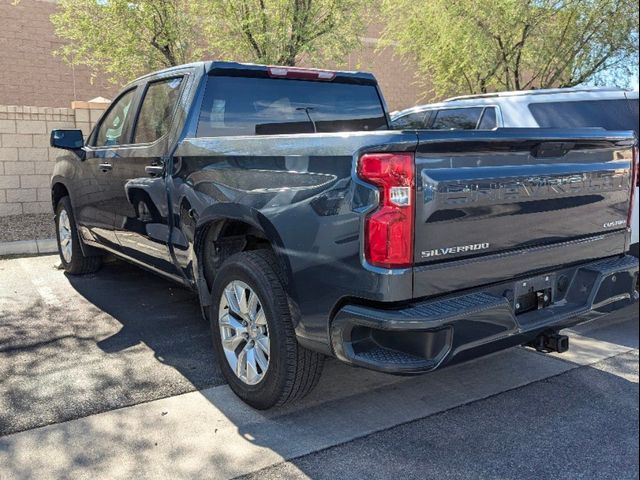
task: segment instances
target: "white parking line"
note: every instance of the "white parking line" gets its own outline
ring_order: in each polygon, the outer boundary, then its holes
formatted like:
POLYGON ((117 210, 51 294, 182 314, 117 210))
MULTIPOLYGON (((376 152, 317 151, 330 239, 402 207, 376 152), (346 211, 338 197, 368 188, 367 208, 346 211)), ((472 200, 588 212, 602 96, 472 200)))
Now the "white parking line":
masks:
POLYGON ((44 304, 54 307, 58 307, 62 305, 61 299, 53 292, 51 285, 55 284, 59 276, 55 268, 55 257, 52 257, 51 267, 45 276, 35 276, 30 274, 33 269, 34 258, 21 258, 16 260, 24 272, 24 278, 28 279, 40 296, 44 304))

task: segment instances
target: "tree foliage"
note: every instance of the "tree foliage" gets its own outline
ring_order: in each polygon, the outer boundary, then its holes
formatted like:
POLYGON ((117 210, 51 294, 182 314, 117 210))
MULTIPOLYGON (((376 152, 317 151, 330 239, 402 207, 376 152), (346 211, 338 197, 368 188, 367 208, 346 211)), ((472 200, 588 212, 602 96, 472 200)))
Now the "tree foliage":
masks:
POLYGON ((249 62, 294 65, 301 59, 317 62, 340 59, 359 44, 365 23, 363 11, 366 4, 359 0, 59 0, 59 11, 50 17, 57 35, 67 41, 57 52, 69 63, 87 65, 95 72, 106 72, 116 83, 156 69, 203 59, 204 56, 249 62))
POLYGON ((187 62, 200 57, 203 52, 198 26, 197 3, 187 0, 59 0, 59 11, 51 17, 56 34, 68 41, 57 52, 69 63, 87 65, 95 72, 106 72, 116 82, 132 78, 142 73, 187 62))
POLYGON ((622 84, 638 71, 638 4, 636 0, 431 0, 424 2, 409 0, 383 0, 382 10, 389 23, 383 35, 383 45, 391 44, 410 61, 416 61, 420 77, 429 79, 422 87, 433 96, 464 93, 483 93, 487 91, 575 86, 584 82, 622 84))
POLYGON ((360 37, 363 33, 366 1, 358 0, 210 0, 205 7, 207 20, 205 27, 208 37, 209 44, 227 58, 240 58, 266 64, 294 65, 302 57, 311 62, 340 61, 351 51, 360 44, 360 37))

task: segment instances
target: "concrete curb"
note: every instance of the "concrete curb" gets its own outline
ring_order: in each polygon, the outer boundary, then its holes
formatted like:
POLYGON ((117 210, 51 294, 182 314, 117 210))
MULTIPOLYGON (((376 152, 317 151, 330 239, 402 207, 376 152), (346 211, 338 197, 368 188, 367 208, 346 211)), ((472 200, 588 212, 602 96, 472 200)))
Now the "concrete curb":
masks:
POLYGON ((56 253, 58 251, 56 239, 39 239, 35 240, 28 240, 8 242, 0 242, 0 257, 12 255, 32 255, 56 253))

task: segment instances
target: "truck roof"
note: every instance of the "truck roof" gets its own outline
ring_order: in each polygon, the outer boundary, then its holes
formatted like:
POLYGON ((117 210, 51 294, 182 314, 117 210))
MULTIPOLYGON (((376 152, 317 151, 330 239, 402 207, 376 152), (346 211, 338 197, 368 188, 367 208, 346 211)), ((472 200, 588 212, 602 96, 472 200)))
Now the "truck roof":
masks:
POLYGON ((331 80, 336 80, 342 83, 356 83, 374 85, 378 85, 374 75, 368 72, 339 70, 326 70, 302 67, 280 66, 266 65, 225 61, 209 60, 190 63, 171 67, 149 73, 137 78, 130 83, 134 83, 153 75, 164 74, 190 67, 202 68, 207 73, 217 72, 225 75, 250 76, 269 76, 269 72, 274 69, 287 70, 294 72, 307 72, 312 73, 327 72, 332 75, 331 80))

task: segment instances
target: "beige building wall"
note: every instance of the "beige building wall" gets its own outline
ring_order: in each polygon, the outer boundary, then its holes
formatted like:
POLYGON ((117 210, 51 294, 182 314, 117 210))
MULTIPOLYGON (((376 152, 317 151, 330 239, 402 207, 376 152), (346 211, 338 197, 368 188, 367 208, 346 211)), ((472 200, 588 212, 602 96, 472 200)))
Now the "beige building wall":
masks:
POLYGON ((390 111, 407 108, 418 104, 422 95, 420 90, 416 84, 417 74, 415 66, 410 60, 404 60, 397 55, 392 47, 382 49, 378 48, 378 41, 384 28, 382 23, 373 22, 369 26, 365 36, 362 40, 362 47, 358 50, 349 55, 349 69, 370 71, 376 76, 390 111))

